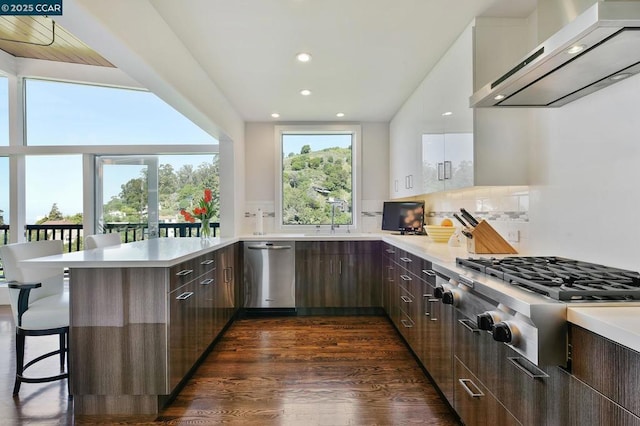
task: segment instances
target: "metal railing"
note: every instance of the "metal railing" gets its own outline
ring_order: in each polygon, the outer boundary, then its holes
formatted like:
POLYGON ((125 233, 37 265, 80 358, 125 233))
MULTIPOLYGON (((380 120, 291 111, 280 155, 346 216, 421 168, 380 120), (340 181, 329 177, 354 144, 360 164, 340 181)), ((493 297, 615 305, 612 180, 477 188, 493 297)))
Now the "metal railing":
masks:
MULTIPOLYGON (((63 240, 65 252, 79 251, 84 248, 83 233, 83 224, 42 224, 40 225, 26 225, 25 234, 27 241, 56 240, 63 240)), ((104 227, 104 233, 112 233, 117 232, 121 234, 121 239, 126 243, 148 239, 148 225, 144 223, 106 223, 104 227)), ((164 238, 199 237, 201 227, 200 223, 159 223, 159 237, 164 238)), ((5 245, 9 243, 10 237, 10 225, 0 225, 0 241, 5 245)), ((211 224, 213 237, 218 236, 220 224, 216 222, 211 224)), ((0 279, 5 278, 0 258, 0 279)))

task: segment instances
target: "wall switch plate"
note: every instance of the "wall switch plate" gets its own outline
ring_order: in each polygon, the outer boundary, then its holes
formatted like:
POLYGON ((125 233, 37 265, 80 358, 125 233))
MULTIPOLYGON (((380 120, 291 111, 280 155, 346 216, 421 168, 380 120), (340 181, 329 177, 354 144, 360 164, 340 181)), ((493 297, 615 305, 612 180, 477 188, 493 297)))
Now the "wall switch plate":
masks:
POLYGON ((512 230, 507 232, 507 239, 509 242, 513 242, 516 243, 520 241, 520 231, 518 230, 512 230))

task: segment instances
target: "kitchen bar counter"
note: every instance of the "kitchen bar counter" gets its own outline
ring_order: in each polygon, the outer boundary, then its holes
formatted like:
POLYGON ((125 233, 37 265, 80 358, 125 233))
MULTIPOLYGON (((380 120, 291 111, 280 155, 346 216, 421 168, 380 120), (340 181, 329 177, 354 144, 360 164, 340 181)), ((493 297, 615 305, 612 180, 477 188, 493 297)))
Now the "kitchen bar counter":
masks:
POLYGON ((587 307, 568 307, 567 318, 569 322, 579 326, 619 344, 634 350, 640 353, 640 306, 630 306, 626 305, 599 307, 591 305, 587 307))
POLYGON ((238 241, 238 238, 215 238, 203 241, 199 238, 158 238, 124 244, 68 253, 23 261, 23 263, 32 267, 50 267, 57 266, 61 267, 102 268, 140 267, 170 267, 182 262, 217 249, 223 248, 238 241))

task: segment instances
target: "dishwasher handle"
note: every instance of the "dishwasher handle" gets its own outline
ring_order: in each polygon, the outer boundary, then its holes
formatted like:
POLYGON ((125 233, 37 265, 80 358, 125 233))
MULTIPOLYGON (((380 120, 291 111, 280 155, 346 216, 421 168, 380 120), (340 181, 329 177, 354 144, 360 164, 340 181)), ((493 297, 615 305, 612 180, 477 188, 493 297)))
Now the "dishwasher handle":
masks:
POLYGON ((259 245, 255 246, 248 246, 249 249, 254 250, 285 250, 293 248, 290 246, 285 246, 265 245, 259 245))

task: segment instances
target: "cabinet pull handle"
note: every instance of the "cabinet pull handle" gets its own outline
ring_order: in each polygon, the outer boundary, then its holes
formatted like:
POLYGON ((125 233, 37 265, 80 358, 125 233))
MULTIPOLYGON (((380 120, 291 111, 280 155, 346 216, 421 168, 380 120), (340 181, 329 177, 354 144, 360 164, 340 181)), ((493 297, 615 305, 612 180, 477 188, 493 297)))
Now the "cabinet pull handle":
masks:
POLYGON ((395 254, 395 250, 387 248, 385 251, 389 254, 395 254))
POLYGON ((399 297, 406 303, 412 303, 412 300, 408 297, 403 295, 399 297))
POLYGON ((422 270, 422 272, 428 276, 433 277, 437 276, 436 275, 435 271, 431 270, 422 270))
POLYGON ((445 161, 444 164, 444 180, 450 180, 452 176, 452 162, 450 161, 445 161))
POLYGON ((479 333, 480 330, 476 327, 475 328, 474 322, 468 319, 461 319, 457 321, 462 325, 462 326, 468 330, 473 333, 479 333))
POLYGON ((437 177, 438 181, 443 181, 444 179, 444 163, 437 163, 437 177))
POLYGON ((176 300, 186 300, 191 297, 194 293, 195 292, 184 292, 176 297, 176 300))
POLYGON ((339 260, 339 275, 343 274, 342 273, 342 262, 343 261, 339 260))
POLYGON ((208 279, 206 279, 200 282, 202 283, 199 284, 204 285, 208 285, 210 284, 215 280, 211 278, 208 279))
POLYGON ((409 189, 410 188, 409 183, 409 175, 408 175, 406 176, 405 177, 405 189, 409 189))
POLYGON ((413 187, 413 175, 411 175, 413 174, 409 175, 409 188, 412 189, 413 187))
POLYGON ((193 271, 194 270, 187 269, 186 270, 182 270, 176 273, 176 276, 186 276, 192 273, 193 271))
POLYGON ((508 357, 508 360, 516 367, 525 374, 532 379, 548 378, 550 376, 534 365, 532 365, 528 368, 520 362, 525 360, 521 357, 508 357), (533 371, 533 372, 529 370, 530 367, 533 371))
POLYGON ((224 277, 225 284, 231 282, 232 272, 232 268, 230 267, 223 269, 224 277))
POLYGON ((216 261, 212 259, 208 259, 203 261, 202 260, 201 265, 209 265, 215 262, 216 261))
POLYGON ((475 398, 479 398, 484 396, 485 395, 472 380, 468 379, 458 379, 459 382, 463 388, 471 397, 475 398), (467 383, 471 384, 476 390, 477 392, 472 391, 468 385, 467 384, 467 383))
MULTIPOLYGON (((433 312, 434 311, 430 309, 431 312, 429 312, 425 315, 427 316, 431 316, 430 320, 432 321, 436 321, 439 319, 436 317, 432 316, 433 312)), ((427 299, 427 302, 431 304, 436 303, 438 303, 440 300, 436 298, 431 298, 427 299)))
POLYGON ((394 186, 395 192, 398 192, 398 179, 395 179, 394 182, 394 186))
POLYGON ((413 324, 412 324, 408 321, 405 319, 401 319, 400 321, 405 328, 413 328, 413 324))
POLYGON ((400 260, 405 263, 411 263, 412 261, 413 260, 407 257, 401 257, 400 260))
POLYGON ((400 275, 401 279, 404 281, 412 281, 412 278, 410 276, 406 275, 400 275))

